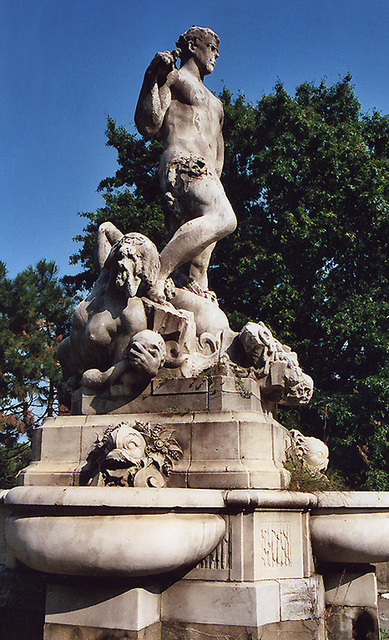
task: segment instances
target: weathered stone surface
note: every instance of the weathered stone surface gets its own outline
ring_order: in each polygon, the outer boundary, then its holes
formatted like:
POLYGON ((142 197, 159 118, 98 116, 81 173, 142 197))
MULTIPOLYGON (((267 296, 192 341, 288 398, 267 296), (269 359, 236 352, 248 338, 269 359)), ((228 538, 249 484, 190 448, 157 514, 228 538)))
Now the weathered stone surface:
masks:
POLYGON ((266 624, 260 627, 242 626, 236 625, 232 626, 174 622, 176 623, 164 622, 162 625, 162 640, 246 640, 325 640, 325 635, 322 621, 307 621, 303 621, 281 622, 266 624))
POLYGON ((43 462, 52 462, 56 461, 63 462, 77 462, 79 459, 79 451, 81 435, 81 426, 75 426, 73 424, 65 431, 61 425, 53 426, 49 429, 42 430, 40 458, 43 462))
POLYGON ((386 561, 389 557, 389 512, 367 513, 362 511, 351 513, 344 512, 328 513, 329 509, 321 511, 320 515, 312 515, 310 524, 313 548, 316 556, 319 560, 326 562, 351 563, 370 563, 386 561))
POLYGON ((33 485, 44 486, 71 486, 78 482, 79 473, 77 472, 78 464, 66 462, 51 461, 45 462, 36 461, 31 463, 29 466, 18 474, 17 481, 17 485, 29 486, 33 485))
POLYGON ((37 454, 43 457, 35 461, 20 475, 20 482, 26 484, 50 484, 50 474, 53 474, 53 483, 67 485, 78 484, 78 477, 98 438, 103 438, 106 428, 112 428, 125 421, 131 425, 137 422, 163 425, 177 441, 183 452, 182 459, 176 461, 168 481, 168 486, 200 488, 285 488, 289 475, 282 465, 290 439, 288 431, 275 421, 271 413, 264 411, 260 403, 257 411, 247 410, 246 403, 251 407, 251 397, 257 404, 259 391, 253 380, 244 382, 252 387, 253 396, 245 398, 236 390, 234 377, 219 376, 211 380, 205 377, 196 380, 173 378, 167 379, 165 384, 155 382, 155 395, 134 401, 141 411, 122 414, 112 413, 105 415, 65 416, 49 420, 33 435, 38 441, 37 454), (214 397, 230 396, 233 410, 209 410, 209 400, 212 393, 214 397))
POLYGON ((114 514, 114 508, 109 515, 87 515, 87 507, 81 515, 9 515, 6 524, 6 535, 7 545, 17 559, 35 570, 61 574, 103 576, 129 576, 160 575, 180 568, 193 566, 214 549, 224 534, 225 524, 223 519, 216 514, 198 513, 159 513, 114 514))
POLYGON ((280 580, 281 600, 281 620, 289 621, 294 620, 314 620, 318 621, 324 617, 325 604, 324 599, 324 588, 322 579, 318 576, 313 576, 309 578, 286 580, 280 580))
POLYGON ((162 621, 174 621, 221 625, 234 625, 239 621, 240 626, 251 626, 256 627, 266 623, 280 620, 280 592, 278 583, 273 581, 263 581, 259 583, 218 583, 195 581, 188 580, 174 585, 162 594, 161 607, 162 621))
POLYGON ((128 396, 113 396, 108 393, 96 395, 93 391, 82 389, 73 394, 73 413, 81 413, 85 415, 127 413, 143 413, 147 412, 160 413, 198 411, 255 411, 264 412, 260 397, 260 389, 257 381, 251 378, 241 379, 229 376, 218 376, 190 378, 165 377, 154 380, 137 398, 129 400, 128 396))
POLYGON ((325 599, 327 605, 344 606, 359 606, 377 609, 378 604, 377 589, 377 583, 374 568, 370 565, 355 567, 351 571, 336 565, 327 565, 323 572, 325 591, 325 599))
POLYGON ((309 540, 306 536, 308 521, 308 514, 303 512, 282 512, 269 509, 230 517, 231 539, 231 580, 264 580, 280 578, 302 578, 310 576, 313 572, 313 564, 309 540))

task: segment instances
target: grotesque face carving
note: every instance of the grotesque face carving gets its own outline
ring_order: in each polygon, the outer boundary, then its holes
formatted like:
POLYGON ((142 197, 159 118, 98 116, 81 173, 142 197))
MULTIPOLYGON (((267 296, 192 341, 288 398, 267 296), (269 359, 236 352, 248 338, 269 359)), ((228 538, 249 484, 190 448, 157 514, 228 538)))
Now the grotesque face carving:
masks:
POLYGON ((308 466, 311 470, 318 471, 325 471, 329 462, 329 450, 326 444, 317 438, 304 436, 302 433, 295 429, 291 431, 292 441, 298 455, 308 466))
POLYGON ((140 460, 145 457, 146 443, 141 433, 130 426, 124 425, 117 431, 112 438, 115 448, 121 449, 125 450, 127 458, 135 461, 140 460))
POLYGON ((262 322, 256 323, 252 322, 248 322, 241 332, 239 338, 252 366, 259 368, 263 366, 267 359, 272 359, 275 352, 276 352, 278 343, 275 339, 270 331, 262 322))
POLYGON ((142 372, 151 377, 155 376, 163 365, 166 358, 166 349, 164 341, 160 334, 150 330, 145 330, 135 334, 129 345, 126 357, 134 369, 142 372))

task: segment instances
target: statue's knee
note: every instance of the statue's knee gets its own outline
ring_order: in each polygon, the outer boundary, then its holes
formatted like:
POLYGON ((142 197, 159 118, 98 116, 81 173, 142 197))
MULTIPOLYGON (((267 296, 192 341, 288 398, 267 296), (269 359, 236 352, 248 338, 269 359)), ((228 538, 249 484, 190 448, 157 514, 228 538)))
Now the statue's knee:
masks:
POLYGON ((237 221, 236 216, 232 208, 230 206, 226 218, 226 225, 225 227, 226 231, 226 235, 228 235, 234 232, 237 226, 237 221))

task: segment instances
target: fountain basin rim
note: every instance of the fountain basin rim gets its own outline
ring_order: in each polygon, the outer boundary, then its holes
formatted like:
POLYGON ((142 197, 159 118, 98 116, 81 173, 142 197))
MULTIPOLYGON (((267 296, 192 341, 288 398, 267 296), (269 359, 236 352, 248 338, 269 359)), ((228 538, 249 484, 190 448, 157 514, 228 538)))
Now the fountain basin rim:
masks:
POLYGON ((313 510, 313 514, 315 514, 345 511, 357 513, 373 511, 385 511, 389 512, 389 492, 367 491, 329 491, 327 492, 319 492, 316 494, 317 498, 317 508, 313 510))
POLYGON ((242 511, 258 509, 308 509, 317 505, 317 498, 313 494, 280 490, 269 490, 241 489, 233 490, 178 488, 159 488, 89 487, 72 486, 68 487, 34 486, 20 486, 3 493, 2 500, 7 507, 16 509, 59 508, 79 508, 141 510, 149 509, 156 510, 170 510, 211 511, 218 512, 227 510, 242 511))
POLYGON ((0 491, 0 502, 9 507, 51 507, 51 506, 142 509, 147 508, 158 509, 223 510, 231 508, 237 510, 268 509, 311 509, 313 515, 346 510, 350 512, 389 511, 389 492, 347 491, 333 491, 313 493, 295 492, 285 490, 257 489, 228 489, 172 488, 147 488, 56 486, 22 486, 0 491))
POLYGON ((125 508, 141 510, 146 509, 153 509, 173 510, 177 509, 202 510, 219 510, 225 507, 222 492, 218 490, 170 488, 136 488, 114 487, 77 487, 30 486, 28 487, 15 487, 8 492, 4 499, 4 504, 9 507, 35 508, 40 507, 63 507, 76 508, 89 507, 105 509, 125 508))

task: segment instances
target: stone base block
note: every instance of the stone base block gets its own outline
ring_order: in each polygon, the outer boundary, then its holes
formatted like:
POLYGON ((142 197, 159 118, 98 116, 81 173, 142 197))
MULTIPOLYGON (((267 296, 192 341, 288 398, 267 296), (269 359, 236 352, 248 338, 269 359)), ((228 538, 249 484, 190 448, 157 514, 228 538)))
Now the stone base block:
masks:
POLYGON ((348 640, 352 638, 356 640, 379 640, 378 603, 377 585, 374 566, 370 565, 348 565, 326 564, 321 567, 324 579, 328 640, 348 640))
POLYGON ((160 623, 156 623, 146 628, 137 631, 133 631, 117 629, 103 629, 100 627, 84 627, 78 626, 47 623, 44 628, 44 633, 43 640, 161 640, 161 627, 160 623))
POLYGON ((265 580, 254 582, 209 582, 185 580, 173 585, 161 595, 161 618, 164 623, 179 623, 235 627, 233 626, 259 628, 272 623, 302 621, 316 624, 317 628, 324 626, 324 594, 320 577, 286 580, 265 580))
MULTIPOLYGON (((279 579, 282 591, 286 590, 284 601, 288 599, 298 601, 300 596, 295 590, 301 590, 301 601, 305 603, 309 589, 316 591, 316 586, 310 586, 314 572, 313 559, 309 539, 309 514, 305 511, 296 508, 292 510, 256 510, 250 513, 239 513, 226 516, 227 523, 225 535, 215 550, 187 575, 187 580, 247 582, 266 581, 279 579)), ((323 580, 319 576, 320 584, 323 580)))
MULTIPOLYGON (((75 629, 94 629, 95 635, 86 635, 85 640, 108 636, 96 635, 96 629, 103 630, 119 630, 129 632, 138 632, 160 621, 160 594, 141 587, 129 589, 124 586, 99 586, 92 583, 84 584, 52 584, 48 586, 46 600, 45 631, 45 640, 53 638, 61 640, 84 637, 75 635, 75 629), (67 628, 67 635, 54 635, 54 629, 67 628)), ((111 636, 115 638, 141 638, 141 635, 133 635, 111 636)), ((151 635, 146 637, 151 640, 151 635)))
POLYGON ((188 580, 183 582, 177 583, 163 593, 161 603, 161 615, 162 621, 234 626, 237 622, 240 626, 258 627, 264 624, 280 620, 280 592, 278 583, 274 581, 264 581, 260 583, 214 583, 188 580))
POLYGON ((326 625, 328 640, 379 640, 380 636, 377 612, 375 608, 365 607, 339 606, 333 605, 327 609, 326 619, 327 619, 326 625))
POLYGON ((339 568, 324 574, 325 595, 326 605, 360 607, 368 607, 377 609, 378 603, 377 583, 374 568, 369 565, 362 565, 359 569, 356 567, 352 570, 339 568))
POLYGON ((298 621, 282 622, 267 624, 259 627, 195 624, 177 623, 163 623, 161 640, 256 640, 325 640, 323 625, 314 621, 305 621, 298 621))
POLYGON ((243 379, 220 375, 212 377, 201 376, 197 378, 190 378, 162 377, 154 379, 138 398, 133 399, 123 396, 113 396, 106 392, 97 394, 87 388, 82 388, 74 392, 72 400, 72 413, 85 415, 118 413, 127 414, 151 412, 170 412, 173 407, 177 412, 194 411, 224 411, 229 410, 260 411, 262 406, 258 381, 250 378, 243 379))

